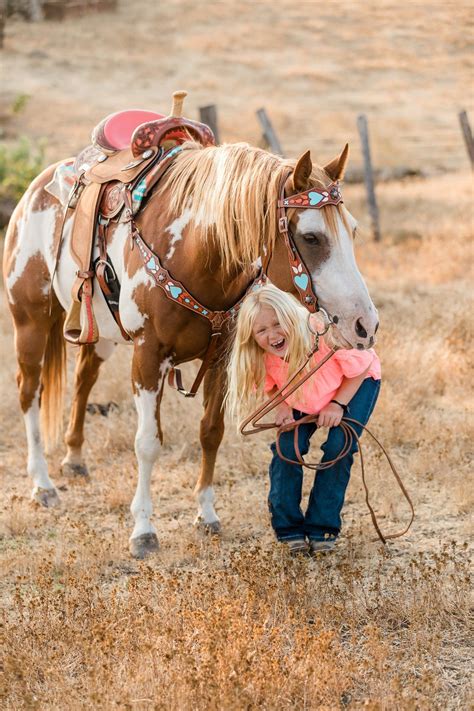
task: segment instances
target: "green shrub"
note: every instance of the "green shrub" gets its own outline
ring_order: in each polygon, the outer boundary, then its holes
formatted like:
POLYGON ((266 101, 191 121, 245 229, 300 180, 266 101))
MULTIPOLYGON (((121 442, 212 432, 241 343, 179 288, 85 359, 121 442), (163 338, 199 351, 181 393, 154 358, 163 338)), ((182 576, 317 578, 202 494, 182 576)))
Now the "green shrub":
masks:
POLYGON ((10 147, 4 146, 0 146, 0 198, 6 198, 18 201, 31 182, 41 171, 44 166, 44 158, 45 148, 44 143, 33 145, 27 138, 22 137, 16 145, 10 147))

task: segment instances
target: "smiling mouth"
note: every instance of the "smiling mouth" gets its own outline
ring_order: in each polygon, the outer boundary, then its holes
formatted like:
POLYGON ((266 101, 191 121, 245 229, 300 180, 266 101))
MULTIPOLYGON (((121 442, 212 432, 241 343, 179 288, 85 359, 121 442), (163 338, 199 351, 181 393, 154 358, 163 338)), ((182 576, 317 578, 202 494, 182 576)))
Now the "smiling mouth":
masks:
POLYGON ((283 338, 278 341, 274 343, 271 344, 271 346, 274 350, 281 351, 284 347, 286 343, 286 340, 287 339, 283 338))

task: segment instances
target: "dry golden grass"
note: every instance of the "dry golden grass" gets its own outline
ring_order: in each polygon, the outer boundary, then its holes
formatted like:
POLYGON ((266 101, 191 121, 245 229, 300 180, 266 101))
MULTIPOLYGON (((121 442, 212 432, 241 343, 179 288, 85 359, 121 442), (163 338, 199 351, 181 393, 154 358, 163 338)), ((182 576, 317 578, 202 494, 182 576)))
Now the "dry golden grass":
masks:
MULTIPOLYGON (((418 515, 411 533, 382 550, 373 537, 356 466, 344 510, 344 534, 333 556, 314 561, 291 561, 272 541, 265 505, 268 436, 243 441, 229 428, 220 452, 216 478, 217 506, 225 527, 221 540, 202 538, 192 527, 195 508, 192 492, 199 463, 197 423, 201 403, 182 400, 168 390, 164 399, 165 446, 155 469, 153 493, 163 551, 147 563, 131 562, 126 551, 131 519, 128 509, 135 486, 134 436, 135 416, 127 384, 130 355, 127 349, 115 353, 92 394, 92 402, 117 401, 120 409, 106 417, 87 415, 87 457, 93 473, 90 485, 76 485, 58 477, 60 448, 49 457, 64 505, 56 513, 32 507, 28 500, 30 483, 25 476, 25 446, 13 379, 15 367, 7 308, 0 312, 5 339, 1 341, 3 408, 1 417, 4 481, 0 546, 4 576, 0 584, 0 596, 4 604, 3 687, 5 709, 40 708, 323 709, 368 707, 374 709, 467 709, 469 705, 469 515, 473 508, 469 485, 471 428, 469 304, 470 175, 384 187, 381 193, 386 238, 382 246, 362 237, 357 253, 380 311, 382 324, 378 348, 384 368, 384 387, 371 427, 389 449, 413 497, 418 515), (440 191, 447 201, 443 211, 437 205, 440 191)), ((385 531, 400 528, 408 513, 374 446, 366 440, 366 455, 373 501, 385 531)), ((360 188, 345 190, 354 213, 362 209, 360 188)))
MULTIPOLYGON (((357 258, 382 317, 378 349, 385 373, 382 392, 371 426, 390 451, 414 500, 417 516, 410 534, 382 549, 374 537, 356 465, 344 509, 344 533, 333 556, 312 560, 289 560, 273 541, 266 506, 269 437, 242 439, 229 427, 220 452, 216 475, 217 509, 224 525, 221 539, 202 538, 192 525, 195 514, 193 491, 199 464, 198 421, 202 406, 166 391, 163 410, 165 445, 155 468, 152 488, 162 552, 145 563, 131 562, 126 549, 132 521, 128 510, 137 477, 133 446, 136 419, 128 384, 130 351, 119 349, 102 373, 90 400, 119 403, 119 412, 86 416, 86 453, 92 476, 87 486, 60 477, 61 446, 47 458, 64 504, 58 511, 44 511, 29 503, 30 483, 26 476, 26 442, 17 401, 11 322, 4 302, 0 310, 1 459, 0 544, 2 624, 0 703, 1 709, 176 709, 204 711, 222 709, 465 709, 471 708, 469 609, 469 547, 473 498, 469 478, 472 460, 472 272, 472 176, 461 173, 379 187, 384 242, 379 246, 370 239, 362 187, 345 188, 346 203, 363 224, 357 258)), ((33 136, 48 135, 52 161, 84 144, 92 124, 106 113, 128 105, 167 106, 169 94, 182 85, 191 91, 190 108, 216 100, 225 138, 258 141, 253 111, 265 103, 291 155, 311 145, 317 156, 328 157, 349 137, 355 138, 354 115, 360 110, 370 111, 377 163, 455 167, 467 163, 454 112, 465 102, 471 64, 468 43, 472 11, 468 3, 396 3, 391 0, 324 4, 280 2, 277 17, 274 2, 240 3, 238 14, 230 0, 206 5, 174 0, 149 6, 139 19, 133 14, 146 3, 121 4, 119 13, 91 26, 91 17, 56 25, 8 25, 4 54, 6 103, 20 91, 34 94, 15 127, 33 136), (105 56, 99 39, 107 40, 118 30, 118 39, 107 50, 107 60, 114 62, 104 91, 105 56)), ((376 449, 367 438, 365 448, 372 498, 384 531, 399 529, 409 514, 376 449)))

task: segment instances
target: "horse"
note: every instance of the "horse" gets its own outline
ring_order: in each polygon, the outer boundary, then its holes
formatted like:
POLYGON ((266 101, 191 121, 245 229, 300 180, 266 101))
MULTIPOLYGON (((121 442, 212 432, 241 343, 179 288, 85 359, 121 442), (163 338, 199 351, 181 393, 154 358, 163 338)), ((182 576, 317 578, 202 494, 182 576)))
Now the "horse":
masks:
MULTIPOLYGON (((205 146, 189 141, 152 192, 136 219, 137 229, 163 265, 207 309, 227 311, 244 295, 263 260, 268 278, 279 288, 299 295, 295 282, 304 278, 289 261, 287 246, 281 236, 281 215, 278 211, 279 189, 285 198, 313 189, 321 193, 342 179, 348 158, 348 147, 324 167, 313 164, 308 150, 295 162, 243 143, 205 146)), ((78 347, 71 412, 65 435, 66 453, 61 465, 64 475, 88 476, 82 452, 87 398, 103 364, 118 344, 132 345, 131 382, 138 418, 135 443, 139 479, 130 509, 134 520, 129 549, 133 557, 142 558, 159 549, 157 534, 152 522, 151 477, 163 440, 159 409, 166 376, 173 365, 206 357, 210 334, 210 322, 166 297, 146 269, 142 255, 130 237, 130 223, 118 222, 110 228, 108 250, 121 286, 119 308, 121 323, 130 340, 126 340, 109 310, 100 289, 94 289, 93 301, 100 337, 97 343, 78 347)), ((49 508, 59 503, 58 493, 49 475, 43 444, 57 436, 61 426, 65 363, 64 318, 71 304, 71 287, 77 270, 69 250, 72 217, 65 218, 61 203, 45 190, 58 164, 48 167, 31 184, 14 211, 6 233, 4 257, 4 276, 9 306, 13 318, 18 369, 17 381, 28 446, 27 471, 33 482, 32 499, 49 508), (56 260, 58 244, 62 237, 62 247, 56 260)), ((370 348, 378 326, 377 312, 356 263, 353 246, 356 221, 341 201, 319 209, 289 209, 287 224, 319 302, 333 321, 333 337, 340 347, 370 348)), ((204 378, 204 412, 200 423, 201 465, 196 487, 198 509, 197 522, 215 533, 220 529, 212 483, 217 451, 224 435, 225 353, 232 325, 227 324, 204 378)))

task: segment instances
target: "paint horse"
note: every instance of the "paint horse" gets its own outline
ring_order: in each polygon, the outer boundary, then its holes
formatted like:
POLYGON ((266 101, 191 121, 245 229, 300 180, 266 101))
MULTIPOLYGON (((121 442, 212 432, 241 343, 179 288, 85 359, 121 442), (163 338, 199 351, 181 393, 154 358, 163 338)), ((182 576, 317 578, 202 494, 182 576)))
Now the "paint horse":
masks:
MULTIPOLYGON (((295 163, 245 144, 204 147, 192 142, 185 144, 136 217, 136 230, 163 267, 209 310, 228 312, 243 296, 256 275, 256 264, 261 260, 271 281, 280 288, 299 295, 316 291, 319 302, 335 323, 334 336, 342 347, 369 348, 373 343, 378 322, 376 310, 354 260, 353 238, 356 222, 340 200, 331 201, 321 209, 313 209, 317 200, 327 200, 328 193, 344 175, 348 149, 323 168, 313 166, 308 151, 295 163), (292 236, 290 247, 285 237, 292 236)), ((71 217, 63 221, 63 209, 59 201, 44 190, 56 170, 51 166, 35 179, 15 209, 7 232, 4 256, 5 283, 15 331, 20 403, 25 423, 28 448, 27 470, 33 481, 32 499, 47 507, 58 504, 58 494, 50 478, 40 435, 40 414, 44 436, 55 432, 62 417, 61 402, 65 361, 64 318, 71 306, 71 288, 77 268, 70 254, 71 217), (54 259, 62 231, 63 243, 57 266, 54 259)), ((153 465, 159 456, 162 440, 160 405, 165 377, 173 365, 205 357, 211 333, 210 322, 169 298, 157 284, 130 234, 130 223, 118 222, 109 229, 108 252, 121 285, 119 308, 121 323, 133 347, 131 381, 138 417, 135 445, 138 468, 138 485, 130 508, 135 522, 130 541, 131 555, 141 558, 159 548, 152 516, 150 488, 153 465)), ((65 474, 88 474, 82 452, 86 403, 102 364, 119 343, 127 343, 106 304, 101 290, 94 288, 93 302, 100 338, 96 344, 78 347, 71 414, 65 437, 67 451, 61 467, 65 474)), ((196 488, 199 521, 210 530, 219 531, 220 523, 214 507, 213 476, 216 456, 224 431, 225 351, 228 327, 204 376, 204 414, 200 424, 202 462, 196 488)))

